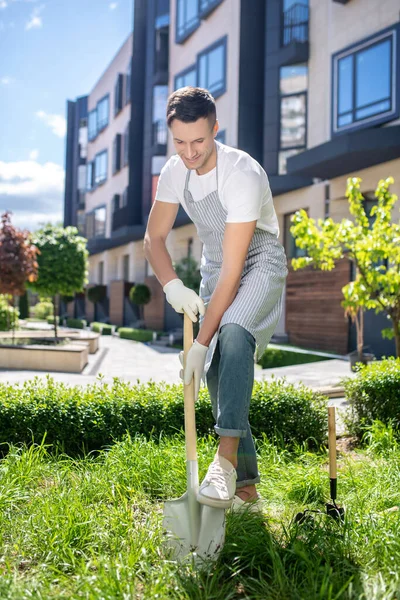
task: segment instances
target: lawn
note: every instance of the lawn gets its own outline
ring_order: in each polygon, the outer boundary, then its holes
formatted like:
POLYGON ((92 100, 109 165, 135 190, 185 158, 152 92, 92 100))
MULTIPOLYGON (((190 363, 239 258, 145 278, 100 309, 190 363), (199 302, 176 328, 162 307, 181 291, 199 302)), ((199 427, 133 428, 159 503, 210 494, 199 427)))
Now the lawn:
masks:
MULTIPOLYGON (((400 512, 385 510, 400 504, 400 450, 390 430, 375 428, 370 434, 368 448, 354 450, 342 444, 338 457, 338 504, 345 506, 345 522, 340 524, 324 514, 317 515, 313 523, 295 524, 292 517, 305 507, 324 510, 324 502, 329 500, 328 462, 326 448, 311 454, 300 447, 291 453, 273 446, 265 438, 257 444, 262 482, 258 489, 266 501, 264 516, 227 514, 227 541, 217 563, 194 568, 190 563, 180 567, 163 552, 162 500, 178 497, 185 491, 185 455, 182 435, 146 441, 143 437, 126 438, 98 454, 75 460, 65 455, 51 456, 43 444, 28 449, 11 446, 8 453, 0 462, 0 524, 1 558, 0 598, 15 599, 83 598, 88 599, 192 599, 329 600, 345 598, 394 600, 400 593, 398 566, 400 562, 400 512)), ((198 440, 200 475, 204 473, 214 454, 216 441, 212 436, 198 440)))

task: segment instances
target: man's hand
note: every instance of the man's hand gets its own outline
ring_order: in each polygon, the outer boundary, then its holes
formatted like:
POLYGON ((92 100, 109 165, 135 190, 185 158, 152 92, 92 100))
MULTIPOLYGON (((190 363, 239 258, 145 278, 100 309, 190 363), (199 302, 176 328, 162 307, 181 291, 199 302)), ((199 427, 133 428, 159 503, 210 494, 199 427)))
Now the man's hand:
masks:
MULTIPOLYGON (((180 369, 180 376, 185 385, 189 385, 194 376, 194 381, 195 401, 197 401, 201 378, 204 370, 205 361, 208 347, 201 344, 195 340, 187 355, 186 365, 185 369, 180 369)), ((183 351, 179 353, 179 357, 182 367, 184 366, 184 353, 183 351)))
POLYGON ((173 279, 166 284, 163 288, 167 300, 177 313, 186 313, 194 323, 198 321, 196 316, 199 312, 203 317, 205 313, 205 306, 203 301, 198 294, 197 294, 192 290, 184 285, 180 279, 173 279))

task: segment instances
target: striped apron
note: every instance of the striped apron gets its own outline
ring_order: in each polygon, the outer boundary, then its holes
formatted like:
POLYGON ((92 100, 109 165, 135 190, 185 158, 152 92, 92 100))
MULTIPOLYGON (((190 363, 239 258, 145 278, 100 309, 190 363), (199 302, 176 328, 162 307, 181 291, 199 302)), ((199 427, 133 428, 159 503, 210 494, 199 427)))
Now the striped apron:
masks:
MULTIPOLYGON (((218 328, 211 341, 207 352, 202 380, 206 383, 206 374, 211 364, 221 327, 228 323, 234 323, 243 327, 254 336, 256 343, 254 358, 255 362, 261 357, 268 345, 278 323, 282 309, 282 294, 287 273, 287 263, 284 250, 276 236, 269 232, 256 228, 250 243, 236 296, 223 315, 218 328)), ((195 202, 189 189, 190 169, 188 169, 185 183, 184 194, 188 215, 196 226, 198 235, 203 244, 200 268, 201 280, 199 294, 204 302, 206 309, 219 278, 223 257, 223 242, 227 213, 220 200, 218 190, 218 147, 217 149, 216 180, 216 189, 201 200, 195 202)), ((199 321, 200 327, 204 318, 200 314, 199 321)))

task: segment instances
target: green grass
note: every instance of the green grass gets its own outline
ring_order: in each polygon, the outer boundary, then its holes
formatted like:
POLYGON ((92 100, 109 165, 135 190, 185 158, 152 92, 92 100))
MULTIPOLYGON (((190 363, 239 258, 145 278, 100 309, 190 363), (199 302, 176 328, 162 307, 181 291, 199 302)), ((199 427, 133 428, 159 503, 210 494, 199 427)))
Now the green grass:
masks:
MULTIPOLYGON (((331 600, 344 598, 393 600, 399 597, 400 585, 397 566, 400 562, 400 512, 383 512, 386 508, 400 504, 400 451, 394 439, 383 447, 374 441, 375 432, 371 430, 369 448, 338 457, 338 503, 346 507, 345 523, 339 524, 324 514, 317 515, 313 524, 295 525, 292 517, 305 507, 323 510, 329 494, 326 452, 304 453, 300 448, 293 454, 275 448, 265 439, 257 445, 262 482, 258 489, 266 500, 265 516, 228 514, 225 546, 216 563, 194 568, 189 562, 181 567, 169 558, 162 545, 162 500, 179 497, 185 491, 185 456, 182 436, 146 441, 142 437, 127 438, 99 454, 80 459, 50 455, 43 444, 26 448, 11 446, 8 455, 0 461, 0 597, 10 599, 84 598, 89 599, 188 599, 331 600)), ((215 440, 211 437, 198 442, 200 476, 204 473, 215 452, 215 440)))

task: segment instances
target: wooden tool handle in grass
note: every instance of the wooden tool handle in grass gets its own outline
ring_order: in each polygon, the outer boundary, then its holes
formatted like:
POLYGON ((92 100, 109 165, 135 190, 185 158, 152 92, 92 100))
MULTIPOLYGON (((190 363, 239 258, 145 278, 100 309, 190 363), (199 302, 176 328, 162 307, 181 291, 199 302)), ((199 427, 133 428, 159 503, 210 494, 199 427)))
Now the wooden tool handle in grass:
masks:
POLYGON ((329 457, 329 471, 331 479, 336 479, 337 475, 336 454, 336 430, 335 411, 335 407, 328 407, 328 435, 329 457))
MULTIPOLYGON (((189 385, 184 385, 184 406, 185 428, 186 454, 188 460, 197 461, 196 438, 195 407, 194 388, 194 379, 193 377, 189 385)), ((193 323, 189 316, 184 312, 184 370, 186 367, 186 363, 187 355, 193 343, 193 323)))

